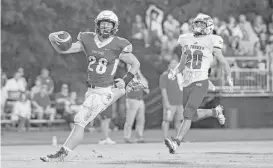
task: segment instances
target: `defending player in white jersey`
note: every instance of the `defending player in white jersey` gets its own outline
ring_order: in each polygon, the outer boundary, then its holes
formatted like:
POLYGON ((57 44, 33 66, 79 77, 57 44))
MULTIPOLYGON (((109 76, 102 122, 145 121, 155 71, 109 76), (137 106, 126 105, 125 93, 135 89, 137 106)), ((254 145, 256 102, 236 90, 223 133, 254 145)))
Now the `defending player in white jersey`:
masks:
POLYGON ((220 36, 214 35, 212 33, 214 26, 213 20, 210 16, 203 14, 198 14, 196 18, 192 21, 192 34, 184 34, 179 37, 178 42, 182 47, 182 54, 181 59, 179 65, 175 69, 171 70, 168 76, 170 79, 174 79, 179 72, 183 72, 183 88, 184 86, 183 94, 184 120, 182 124, 180 125, 179 130, 175 138, 166 138, 165 143, 168 148, 170 153, 174 153, 178 146, 190 129, 192 120, 198 119, 197 110, 207 93, 209 84, 208 77, 208 71, 213 61, 213 57, 215 57, 223 67, 227 76, 227 80, 230 86, 232 92, 233 82, 231 77, 231 73, 229 65, 222 54, 223 40, 220 36))
POLYGON ((53 33, 49 35, 49 39, 56 51, 62 54, 66 54, 84 52, 88 62, 87 70, 88 74, 87 84, 88 82, 88 90, 86 94, 85 100, 74 119, 75 125, 72 131, 63 146, 55 153, 40 158, 43 162, 63 161, 70 151, 74 150, 79 145, 83 138, 84 134, 84 129, 87 124, 95 118, 98 114, 104 110, 119 98, 125 94, 125 91, 132 90, 138 88, 142 88, 144 85, 136 80, 134 80, 134 76, 137 72, 139 70, 140 64, 136 57, 132 53, 132 44, 127 40, 114 35, 118 30, 119 21, 117 15, 111 11, 106 10, 100 13, 95 20, 95 32, 80 32, 78 36, 77 42, 73 43, 71 47, 67 51, 63 51, 58 48, 59 42, 60 42, 59 35, 63 35, 62 32, 53 33), (131 66, 131 68, 127 73, 125 77, 114 80, 114 77, 120 59, 131 66))

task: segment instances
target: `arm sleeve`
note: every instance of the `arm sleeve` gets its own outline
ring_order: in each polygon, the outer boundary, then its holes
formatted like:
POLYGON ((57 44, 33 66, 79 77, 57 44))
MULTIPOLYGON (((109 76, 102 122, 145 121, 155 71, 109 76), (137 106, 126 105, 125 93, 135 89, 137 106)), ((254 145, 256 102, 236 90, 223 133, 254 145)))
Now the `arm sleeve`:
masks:
POLYGON ((222 37, 215 35, 213 37, 213 47, 216 48, 222 49, 223 47, 223 41, 222 37))
POLYGON ((127 40, 125 39, 121 39, 121 45, 122 43, 121 47, 122 53, 131 53, 133 50, 132 44, 127 40))
POLYGON ((183 46, 183 42, 182 38, 183 40, 183 35, 180 35, 177 41, 177 44, 181 46, 183 46))

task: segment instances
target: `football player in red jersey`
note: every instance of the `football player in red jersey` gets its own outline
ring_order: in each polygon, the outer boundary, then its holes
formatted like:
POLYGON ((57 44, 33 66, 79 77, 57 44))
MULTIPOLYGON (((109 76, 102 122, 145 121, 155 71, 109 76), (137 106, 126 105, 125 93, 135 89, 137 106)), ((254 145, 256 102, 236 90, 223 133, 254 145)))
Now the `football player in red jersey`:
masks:
POLYGON ((74 118, 75 125, 69 136, 64 144, 57 153, 45 156, 40 158, 43 162, 63 161, 70 151, 74 150, 79 145, 83 138, 85 126, 110 105, 119 98, 124 95, 126 91, 134 89, 136 87, 140 88, 144 85, 134 79, 134 76, 139 69, 140 64, 136 57, 132 53, 132 44, 126 39, 115 36, 118 29, 119 22, 116 14, 108 10, 100 12, 95 21, 95 32, 80 32, 77 38, 78 41, 72 44, 71 48, 66 51, 61 51, 52 42, 61 32, 52 33, 49 35, 49 39, 56 51, 62 54, 66 54, 84 52, 88 61, 88 68, 87 66, 88 77, 87 81, 88 85, 88 90, 86 93, 85 101, 81 107, 80 112, 74 118), (119 78, 114 80, 114 76, 120 59, 131 66, 131 68, 123 78, 119 78))

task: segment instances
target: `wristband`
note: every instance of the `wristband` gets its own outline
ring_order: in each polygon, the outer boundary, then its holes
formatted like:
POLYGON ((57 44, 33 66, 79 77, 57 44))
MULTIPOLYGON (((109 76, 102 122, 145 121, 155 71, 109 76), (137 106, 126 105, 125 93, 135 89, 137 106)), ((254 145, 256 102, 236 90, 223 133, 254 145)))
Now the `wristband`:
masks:
POLYGON ((126 86, 127 86, 130 81, 134 78, 134 74, 130 73, 132 72, 127 72, 127 73, 123 78, 124 81, 126 86))

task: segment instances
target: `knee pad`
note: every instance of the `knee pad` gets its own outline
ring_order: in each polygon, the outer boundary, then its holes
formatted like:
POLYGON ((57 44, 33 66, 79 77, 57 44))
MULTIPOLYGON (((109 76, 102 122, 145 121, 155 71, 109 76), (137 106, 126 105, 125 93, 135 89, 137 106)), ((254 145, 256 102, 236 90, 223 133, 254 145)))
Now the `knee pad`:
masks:
POLYGON ((187 119, 192 120, 193 117, 197 111, 197 108, 193 106, 187 104, 186 108, 185 106, 184 115, 184 119, 187 119))
POLYGON ((83 105, 80 108, 79 112, 75 115, 74 119, 74 123, 77 125, 82 126, 80 127, 85 127, 88 123, 94 120, 96 116, 100 113, 101 110, 99 109, 95 110, 83 105))
POLYGON ((88 119, 91 114, 90 115, 91 111, 88 108, 88 107, 82 105, 79 110, 79 111, 74 117, 74 122, 77 126, 78 125, 82 127, 85 127, 89 122, 88 123, 88 119))

